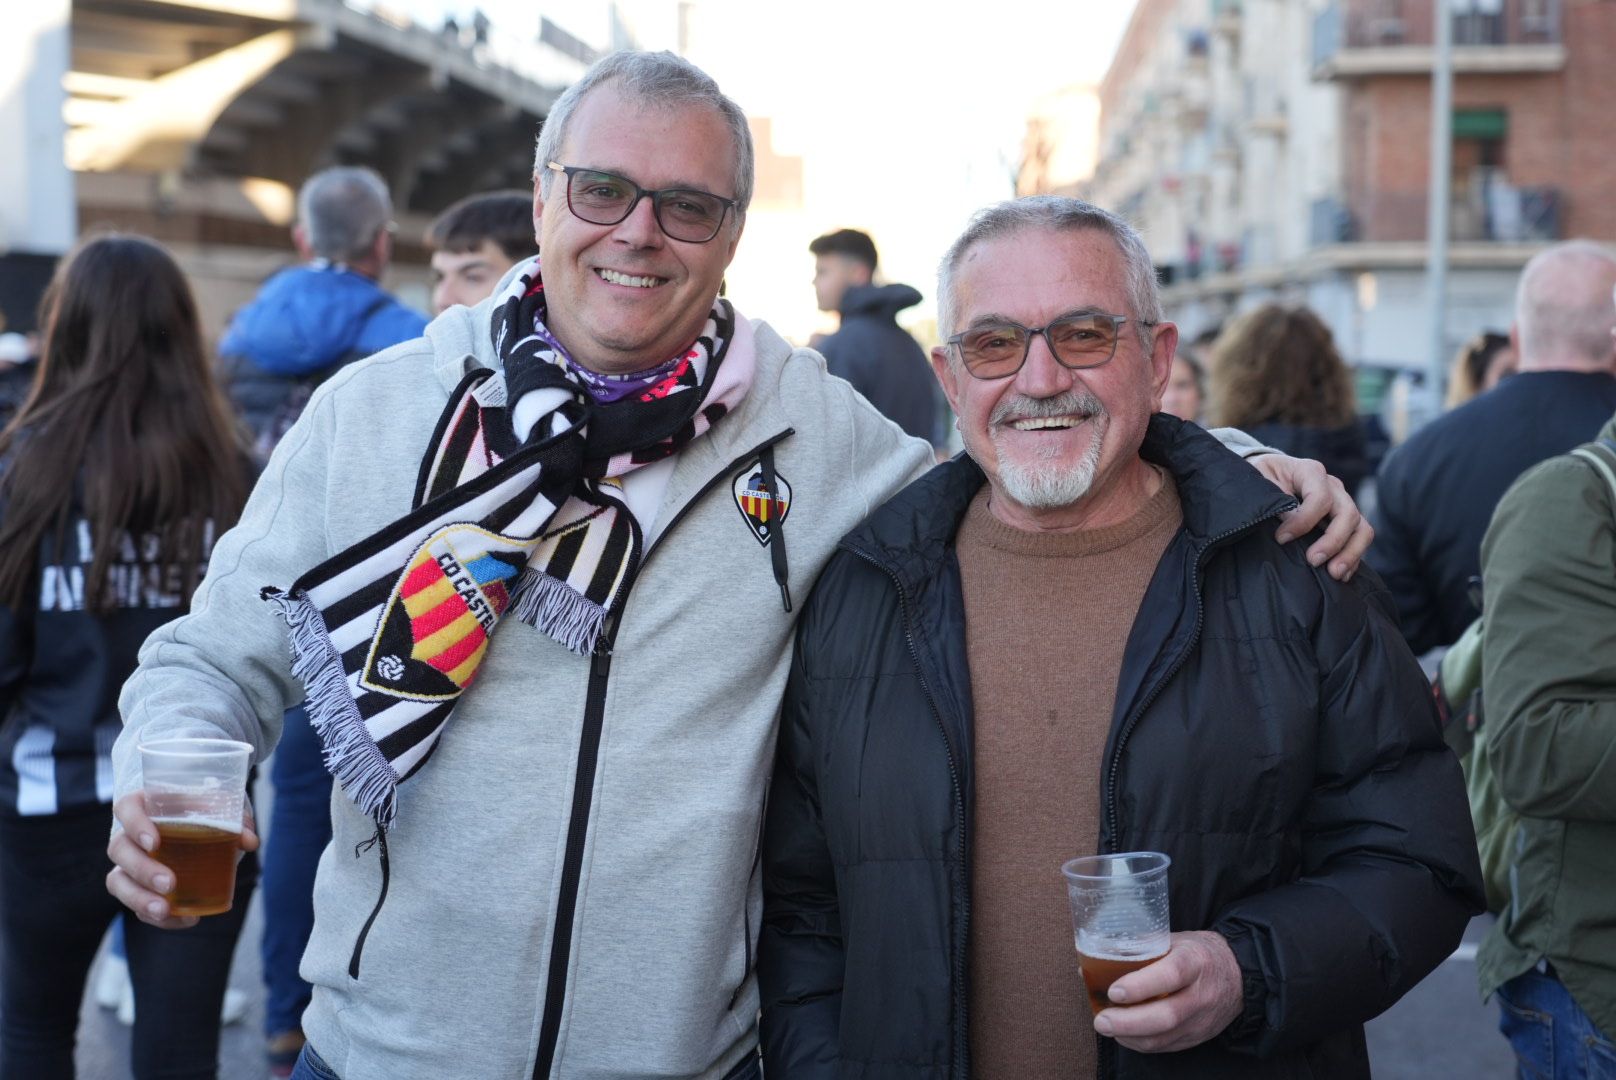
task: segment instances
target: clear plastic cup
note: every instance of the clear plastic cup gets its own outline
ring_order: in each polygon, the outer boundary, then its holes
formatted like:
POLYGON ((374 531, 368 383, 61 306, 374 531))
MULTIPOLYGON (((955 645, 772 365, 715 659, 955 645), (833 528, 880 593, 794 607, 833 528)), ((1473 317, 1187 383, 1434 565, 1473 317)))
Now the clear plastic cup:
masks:
POLYGON ((1153 852, 1133 852, 1071 859, 1061 867, 1067 883, 1080 966, 1092 1009, 1096 1013, 1110 1005, 1107 993, 1116 980, 1165 956, 1170 946, 1168 870, 1171 860, 1167 855, 1153 852))
POLYGON ((159 845, 153 855, 173 872, 173 886, 165 895, 172 914, 187 916, 215 915, 230 910, 233 898, 247 777, 252 748, 249 744, 221 738, 168 738, 140 744, 147 812, 157 827, 159 845))

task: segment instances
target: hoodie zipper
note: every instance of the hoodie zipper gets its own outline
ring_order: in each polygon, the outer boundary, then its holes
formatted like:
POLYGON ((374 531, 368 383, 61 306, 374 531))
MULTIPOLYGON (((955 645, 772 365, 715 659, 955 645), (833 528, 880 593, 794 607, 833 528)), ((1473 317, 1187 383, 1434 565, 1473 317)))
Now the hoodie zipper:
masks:
MULTIPOLYGON (((911 627, 910 611, 906 593, 896 573, 878 559, 858 548, 848 547, 849 551, 879 569, 890 578, 899 597, 906 642, 916 670, 916 675, 942 738, 950 773, 959 828, 959 861, 962 875, 968 876, 961 906, 962 936, 968 941, 970 914, 965 807, 959 769, 940 709, 926 679, 911 627)), ((965 1000, 966 961, 964 948, 957 948, 954 959, 954 978, 953 996, 955 1060, 952 1072, 959 1077, 969 1077, 968 1056, 968 1033, 965 1000)))
MULTIPOLYGON (((621 613, 606 626, 591 657, 585 708, 562 871, 561 885, 555 914, 538 1049, 532 1075, 535 1080, 545 1080, 551 1070, 559 1040, 585 843, 587 837, 613 649, 621 613)), ((795 432, 788 427, 742 455, 708 479, 679 510, 660 534, 667 537, 675 525, 734 470, 795 432)), ((651 556, 661 545, 660 541, 647 548, 633 574, 636 580, 651 556)))
MULTIPOLYGON (((1169 669, 1151 687, 1149 692, 1129 714, 1119 734, 1116 745, 1106 766, 1105 791, 1106 828, 1103 847, 1115 851, 1119 816, 1116 799, 1116 782, 1120 768, 1120 761, 1125 744, 1144 713, 1188 660, 1203 630, 1204 608, 1200 577, 1207 555, 1217 547, 1295 508, 1297 504, 1293 501, 1269 514, 1245 523, 1208 540, 1197 549, 1191 575, 1191 590, 1195 600, 1195 623, 1193 632, 1169 669)), ((1115 1044, 1096 1035, 1100 1050, 1100 1077, 1107 1078, 1116 1076, 1116 1059, 1115 1044)))

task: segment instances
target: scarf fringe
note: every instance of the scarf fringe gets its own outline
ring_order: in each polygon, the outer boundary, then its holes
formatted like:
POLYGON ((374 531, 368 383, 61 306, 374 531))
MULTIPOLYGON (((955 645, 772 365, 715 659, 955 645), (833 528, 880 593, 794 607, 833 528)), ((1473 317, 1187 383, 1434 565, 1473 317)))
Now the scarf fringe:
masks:
POLYGON ((306 594, 265 589, 262 598, 271 603, 287 625, 292 652, 292 673, 303 683, 308 695, 306 706, 310 721, 322 741, 324 764, 345 793, 364 813, 373 818, 381 829, 391 828, 396 818, 397 774, 370 736, 352 696, 339 654, 334 650, 318 610, 306 594))
POLYGON ((513 588, 510 612, 522 621, 550 636, 578 655, 588 655, 593 652, 604 628, 606 609, 577 592, 564 582, 530 567, 523 570, 513 588))

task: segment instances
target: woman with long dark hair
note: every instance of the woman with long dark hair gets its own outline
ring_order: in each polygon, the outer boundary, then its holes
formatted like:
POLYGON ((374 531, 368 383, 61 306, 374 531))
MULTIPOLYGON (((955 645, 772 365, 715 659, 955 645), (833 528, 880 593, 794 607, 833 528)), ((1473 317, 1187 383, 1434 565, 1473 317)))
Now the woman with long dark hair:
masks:
MULTIPOLYGON (((35 381, 21 408, 0 435, 0 1080, 72 1078, 75 1035, 85 980, 100 940, 122 908, 105 888, 112 791, 110 748, 121 727, 116 698, 148 633, 183 612, 205 570, 215 536, 237 518, 251 481, 245 448, 204 353, 194 299, 178 267, 162 247, 139 237, 109 235, 90 240, 62 262, 45 298, 42 347, 35 381)), ((250 855, 239 870, 234 910, 176 934, 126 918, 127 949, 136 1002, 132 1063, 136 1077, 211 1077, 216 1074, 220 1003, 257 868, 250 855)))

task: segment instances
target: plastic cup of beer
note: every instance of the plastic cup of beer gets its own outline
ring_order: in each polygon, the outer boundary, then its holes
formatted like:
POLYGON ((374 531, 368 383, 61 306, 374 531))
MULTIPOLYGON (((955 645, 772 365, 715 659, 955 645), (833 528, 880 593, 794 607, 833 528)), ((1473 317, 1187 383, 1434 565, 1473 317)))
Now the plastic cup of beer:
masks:
POLYGON ((232 908, 247 775, 252 748, 248 743, 219 738, 168 738, 140 744, 147 811, 158 829, 158 846, 152 855, 172 871, 173 887, 164 895, 174 916, 203 916, 224 913, 232 908))
POLYGON ((1116 980, 1165 956, 1170 945, 1168 870, 1171 860, 1167 855, 1148 851, 1075 858, 1061 866, 1066 879, 1081 972, 1094 1014, 1109 1006, 1108 991, 1116 980))

